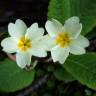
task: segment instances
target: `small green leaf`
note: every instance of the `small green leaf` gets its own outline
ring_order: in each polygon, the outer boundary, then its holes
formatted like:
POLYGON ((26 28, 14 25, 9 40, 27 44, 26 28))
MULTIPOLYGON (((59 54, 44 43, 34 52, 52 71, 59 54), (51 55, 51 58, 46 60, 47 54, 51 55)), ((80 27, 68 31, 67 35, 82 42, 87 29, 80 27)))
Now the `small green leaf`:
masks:
POLYGON ((70 82, 74 80, 74 79, 71 74, 67 72, 64 68, 58 68, 60 69, 56 69, 54 72, 54 76, 58 79, 66 82, 70 82))
POLYGON ((96 25, 96 0, 51 0, 49 7, 48 16, 49 19, 53 18, 59 20, 63 25, 64 23, 64 21, 70 17, 75 16, 76 16, 80 17, 81 23, 82 21, 83 27, 82 34, 85 35, 93 29, 96 25))
POLYGON ((63 66, 66 70, 72 74, 73 77, 74 75, 74 79, 75 78, 83 84, 84 84, 91 88, 96 89, 96 53, 87 53, 83 55, 70 55, 69 58, 68 58, 63 66))
POLYGON ((26 70, 19 68, 15 62, 8 59, 3 60, 5 61, 0 62, 0 90, 6 92, 13 92, 21 89, 24 88, 33 82, 34 78, 34 76, 35 70, 26 71, 26 70))

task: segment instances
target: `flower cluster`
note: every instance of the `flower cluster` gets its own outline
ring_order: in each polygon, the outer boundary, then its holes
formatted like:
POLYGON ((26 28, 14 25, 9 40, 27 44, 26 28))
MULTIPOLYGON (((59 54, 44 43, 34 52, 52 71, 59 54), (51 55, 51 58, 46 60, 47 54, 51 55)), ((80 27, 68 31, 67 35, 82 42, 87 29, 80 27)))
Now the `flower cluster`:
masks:
POLYGON ((64 25, 63 25, 58 21, 54 19, 50 20, 47 21, 45 25, 46 31, 49 33, 46 35, 44 35, 44 29, 39 27, 37 23, 32 24, 28 29, 26 25, 21 19, 16 20, 15 24, 11 23, 9 23, 8 28, 8 30, 10 37, 6 38, 3 41, 2 39, 1 46, 3 47, 3 51, 10 53, 16 53, 16 61, 19 67, 24 68, 25 68, 26 65, 29 66, 31 62, 31 58, 32 56, 41 57, 46 57, 47 55, 47 51, 51 51, 51 55, 53 60, 53 62, 55 62, 59 61, 59 63, 63 64, 68 56, 69 56, 69 52, 70 53, 77 55, 80 55, 85 53, 86 52, 85 48, 89 46, 89 42, 88 39, 81 35, 80 34, 82 30, 82 25, 78 17, 74 16, 65 21, 64 25))

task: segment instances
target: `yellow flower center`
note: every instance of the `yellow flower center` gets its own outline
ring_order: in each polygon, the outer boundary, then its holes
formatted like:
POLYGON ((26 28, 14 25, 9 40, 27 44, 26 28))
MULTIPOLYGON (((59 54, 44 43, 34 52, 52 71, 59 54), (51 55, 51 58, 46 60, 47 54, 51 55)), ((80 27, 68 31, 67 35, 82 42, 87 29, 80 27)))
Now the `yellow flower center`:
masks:
POLYGON ((32 47, 32 45, 30 39, 23 37, 21 37, 18 43, 18 48, 22 51, 27 51, 28 49, 32 47))
POLYGON ((64 47, 69 45, 70 41, 69 35, 68 34, 64 32, 60 32, 56 38, 55 41, 56 39, 56 44, 60 46, 60 47, 64 47))

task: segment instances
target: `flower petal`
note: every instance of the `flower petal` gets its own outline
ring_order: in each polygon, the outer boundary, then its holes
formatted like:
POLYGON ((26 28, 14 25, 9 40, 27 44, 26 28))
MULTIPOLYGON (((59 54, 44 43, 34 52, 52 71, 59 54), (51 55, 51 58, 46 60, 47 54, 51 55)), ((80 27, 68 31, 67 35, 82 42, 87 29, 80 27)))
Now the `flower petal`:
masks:
POLYGON ((9 53, 13 53, 17 51, 17 42, 13 39, 15 38, 9 37, 7 39, 6 37, 3 41, 2 39, 1 46, 2 46, 4 51, 9 53))
POLYGON ((17 64, 20 68, 24 68, 26 65, 30 65, 31 61, 31 55, 27 52, 18 52, 16 55, 16 60, 17 64))
POLYGON ((89 42, 88 39, 81 35, 78 37, 78 38, 73 40, 72 43, 76 45, 78 45, 82 47, 84 47, 84 48, 89 46, 89 42))
POLYGON ((51 21, 48 20, 45 25, 45 27, 47 31, 51 37, 57 37, 55 36, 59 33, 57 32, 62 32, 63 25, 58 21, 54 19, 51 21))
POLYGON ((25 35, 25 33, 27 28, 26 24, 21 20, 19 19, 17 20, 16 20, 15 24, 11 23, 9 23, 8 28, 8 29, 10 36, 14 37, 19 38, 25 35))
POLYGON ((72 45, 71 43, 70 48, 70 53, 74 54, 75 55, 81 55, 86 53, 86 50, 81 46, 74 44, 72 45))
POLYGON ((52 49, 56 44, 54 40, 54 38, 52 38, 48 35, 46 35, 42 38, 44 38, 43 41, 45 43, 45 47, 47 48, 44 48, 48 51, 51 51, 51 47, 52 49))
POLYGON ((30 50, 31 54, 38 57, 46 57, 47 56, 47 52, 46 51, 48 47, 47 43, 48 45, 47 41, 48 43, 47 39, 48 40, 46 37, 48 36, 46 35, 44 36, 43 37, 36 40, 33 40, 32 43, 32 48, 30 50))
POLYGON ((35 49, 33 49, 30 51, 33 56, 40 57, 46 57, 47 56, 47 52, 46 51, 37 49, 38 50, 35 49))
POLYGON ((54 62, 59 61, 62 65, 64 63, 69 54, 69 48, 61 48, 57 46, 53 47, 51 50, 51 54, 54 62))
POLYGON ((32 41, 32 47, 33 49, 40 49, 40 50, 45 50, 48 49, 48 47, 50 47, 50 45, 48 45, 49 44, 49 41, 51 41, 50 43, 53 43, 51 38, 50 39, 48 35, 44 35, 44 36, 42 36, 41 38, 37 38, 37 39, 32 41), (51 40, 50 40, 51 39, 51 40), (49 40, 49 41, 48 40, 49 40))
POLYGON ((66 33, 67 31, 72 38, 77 38, 79 36, 82 29, 82 24, 78 22, 80 21, 78 17, 74 16, 75 17, 72 17, 65 21, 64 27, 66 31, 66 33))
POLYGON ((44 29, 43 28, 39 28, 38 25, 38 23, 35 23, 31 25, 32 26, 28 28, 27 31, 26 35, 25 36, 30 39, 32 40, 38 38, 38 37, 42 37, 44 33, 44 29))

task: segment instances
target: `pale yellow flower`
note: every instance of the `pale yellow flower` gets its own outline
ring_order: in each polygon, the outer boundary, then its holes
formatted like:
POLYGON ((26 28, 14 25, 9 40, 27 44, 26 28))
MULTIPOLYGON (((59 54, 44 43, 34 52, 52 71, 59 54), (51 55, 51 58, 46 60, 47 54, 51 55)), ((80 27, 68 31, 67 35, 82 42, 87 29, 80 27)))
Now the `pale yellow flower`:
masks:
POLYGON ((54 19, 53 18, 51 22, 49 19, 46 23, 45 27, 49 35, 49 39, 48 39, 49 41, 48 46, 49 44, 48 50, 51 51, 51 55, 53 59, 54 62, 58 61, 62 64, 64 63, 66 59, 69 55, 69 53, 75 54, 76 55, 80 55, 85 53, 86 52, 85 48, 89 46, 89 42, 88 39, 81 35, 80 34, 82 30, 82 24, 78 22, 80 22, 80 21, 78 17, 74 16, 75 17, 72 17, 65 21, 65 24, 63 25, 58 21, 54 19))
POLYGON ((21 20, 19 19, 17 20, 16 20, 15 24, 11 23, 9 23, 8 28, 9 33, 10 37, 6 38, 3 41, 2 39, 1 46, 3 47, 3 51, 10 53, 15 53, 16 51, 16 60, 19 67, 23 68, 27 65, 30 65, 31 61, 31 56, 43 57, 47 56, 46 49, 46 44, 45 46, 46 40, 45 41, 46 36, 42 36, 44 35, 44 30, 43 28, 39 28, 37 23, 32 24, 31 27, 27 28, 26 24, 21 20))

